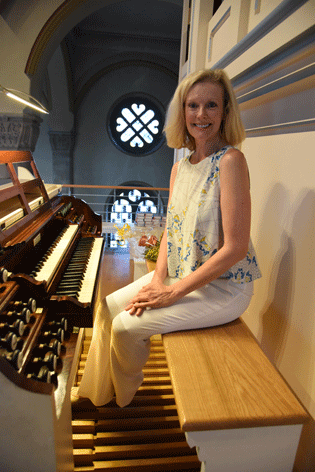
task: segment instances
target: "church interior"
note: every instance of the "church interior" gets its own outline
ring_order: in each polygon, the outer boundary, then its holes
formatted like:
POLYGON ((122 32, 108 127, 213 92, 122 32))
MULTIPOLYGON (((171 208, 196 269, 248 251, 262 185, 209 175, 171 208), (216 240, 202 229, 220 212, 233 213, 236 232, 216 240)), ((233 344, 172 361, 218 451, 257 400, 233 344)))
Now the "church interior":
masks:
POLYGON ((315 139, 315 0, 38 0, 0 0, 0 182, 0 325, 0 416, 2 427, 0 447, 0 470, 4 472, 132 471, 273 472, 314 472, 315 468, 315 235, 314 145, 315 139), (153 339, 146 384, 132 408, 136 415, 113 408, 71 411, 70 388, 78 382, 93 325, 93 305, 106 294, 130 282, 137 272, 129 250, 106 236, 113 224, 133 223, 141 205, 163 217, 166 211, 170 174, 173 164, 187 155, 188 149, 169 149, 162 131, 168 105, 179 82, 190 73, 205 68, 226 70, 235 91, 247 137, 241 146, 249 167, 252 202, 251 235, 260 263, 262 278, 255 282, 254 296, 240 322, 225 330, 153 339), (53 244, 54 233, 63 232, 65 220, 74 222, 72 239, 95 240, 99 257, 92 268, 95 287, 90 288, 91 298, 72 303, 58 291, 71 256, 69 248, 65 249, 57 272, 34 283, 35 259, 43 255, 44 244, 53 244), (58 343, 61 358, 46 382, 32 376, 27 363, 38 347, 32 345, 32 338, 43 341, 44 332, 56 332, 67 319, 68 327, 64 345, 58 343), (10 334, 4 330, 5 317, 16 304, 34 314, 22 322, 26 333, 10 334), (153 405, 143 406, 144 399, 155 390, 155 374, 165 383, 153 405), (234 357, 227 378, 209 362, 217 356, 218 362, 234 357), (125 423, 129 437, 138 437, 134 450, 118 430, 107 425, 125 423), (157 416, 137 427, 141 409, 155 409, 157 416), (138 130, 130 128, 131 116, 139 117, 146 110, 138 130), (213 408, 213 416, 222 408, 222 420, 212 419, 205 405, 213 408), (8 90, 27 100, 26 105, 9 98, 8 90), (147 430, 155 423, 156 443, 147 430), (13 345, 24 353, 15 359, 13 345), (37 307, 30 305, 30 297, 37 299, 37 307), (230 420, 236 409, 242 416, 230 420), (217 408, 210 400, 218 395, 217 408), (176 369, 180 362, 187 370, 176 369), (41 111, 30 106, 37 103, 41 111))

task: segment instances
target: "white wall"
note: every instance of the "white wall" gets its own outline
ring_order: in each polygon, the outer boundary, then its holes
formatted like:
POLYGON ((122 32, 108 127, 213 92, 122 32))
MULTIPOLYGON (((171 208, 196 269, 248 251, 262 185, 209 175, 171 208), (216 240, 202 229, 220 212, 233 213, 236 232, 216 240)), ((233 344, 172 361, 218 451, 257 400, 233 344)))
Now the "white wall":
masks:
MULTIPOLYGON (((298 472, 311 472, 315 470, 315 238, 315 191, 314 186, 315 164, 314 156, 315 138, 315 72, 314 67, 315 1, 283 1, 225 0, 214 16, 208 22, 208 42, 204 45, 193 44, 199 57, 204 56, 204 67, 218 67, 225 68, 233 82, 240 105, 242 117, 248 133, 242 148, 247 158, 251 177, 252 205, 252 238, 257 251, 263 277, 255 283, 255 293, 249 308, 243 317, 268 356, 274 363, 311 415, 311 422, 304 428, 294 470, 298 472)), ((194 67, 193 62, 182 65, 181 76, 194 67)), ((193 0, 193 4, 198 3, 208 4, 207 0, 193 0)))
POLYGON ((48 119, 44 119, 40 127, 40 134, 36 144, 36 148, 32 154, 38 170, 40 175, 42 179, 45 183, 59 183, 54 181, 53 162, 52 150, 49 139, 49 132, 48 119))
POLYGON ((313 289, 315 277, 315 194, 314 185, 315 163, 310 157, 310 150, 314 144, 315 132, 307 132, 247 139, 243 149, 247 157, 251 175, 252 199, 253 203, 252 230, 264 278, 256 284, 255 297, 248 312, 244 318, 260 341, 268 356, 275 362, 291 385, 294 384, 296 392, 310 412, 315 416, 315 384, 314 371, 315 359, 314 330, 315 293, 313 289))
MULTIPOLYGON (((253 301, 243 318, 260 342, 264 351, 275 364, 311 415, 315 418, 315 296, 314 288, 315 278, 315 193, 314 186, 315 164, 312 154, 315 140, 315 132, 305 132, 271 136, 248 138, 245 143, 244 150, 250 167, 253 205, 252 218, 252 232, 263 275, 262 279, 256 283, 253 301)), ((315 429, 313 420, 310 430, 302 438, 305 445, 301 451, 299 463, 296 470, 305 472, 314 470, 315 466, 314 442, 315 429)))

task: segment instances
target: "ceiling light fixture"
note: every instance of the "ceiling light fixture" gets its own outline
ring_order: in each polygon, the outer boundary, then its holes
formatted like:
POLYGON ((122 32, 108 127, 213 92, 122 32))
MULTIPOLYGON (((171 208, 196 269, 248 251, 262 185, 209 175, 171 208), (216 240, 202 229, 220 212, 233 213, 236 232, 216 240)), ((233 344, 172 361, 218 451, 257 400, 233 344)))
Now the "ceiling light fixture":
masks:
POLYGON ((19 91, 12 89, 8 89, 0 85, 0 92, 2 92, 7 96, 36 110, 42 113, 48 114, 49 112, 48 111, 38 100, 24 92, 19 91), (27 97, 27 99, 22 98, 17 94, 21 94, 27 97), (33 102, 30 100, 32 100, 36 103, 31 103, 33 102))

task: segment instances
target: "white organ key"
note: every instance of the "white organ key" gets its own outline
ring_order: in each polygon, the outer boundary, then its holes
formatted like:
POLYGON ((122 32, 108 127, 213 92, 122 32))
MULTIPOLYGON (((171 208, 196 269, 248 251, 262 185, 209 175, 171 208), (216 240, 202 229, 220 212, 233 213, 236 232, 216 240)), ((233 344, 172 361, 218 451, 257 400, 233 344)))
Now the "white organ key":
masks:
POLYGON ((103 244, 103 238, 94 238, 94 242, 86 268, 82 280, 82 284, 81 289, 78 296, 78 300, 82 303, 91 303, 93 295, 94 288, 98 267, 99 262, 101 255, 103 244))
POLYGON ((41 281, 45 280, 49 283, 60 263, 73 239, 79 228, 79 225, 70 225, 66 230, 62 237, 58 242, 45 262, 42 267, 38 272, 35 277, 37 281, 41 281))

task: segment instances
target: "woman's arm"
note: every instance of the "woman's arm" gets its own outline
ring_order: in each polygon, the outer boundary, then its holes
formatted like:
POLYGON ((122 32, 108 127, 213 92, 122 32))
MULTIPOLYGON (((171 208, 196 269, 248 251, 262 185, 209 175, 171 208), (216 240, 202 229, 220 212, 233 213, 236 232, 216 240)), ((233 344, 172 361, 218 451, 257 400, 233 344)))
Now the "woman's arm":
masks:
POLYGON ((220 164, 220 172, 221 194, 220 199, 223 231, 224 239, 223 246, 199 268, 182 279, 169 286, 161 284, 154 287, 150 284, 144 287, 133 300, 133 307, 142 309, 148 307, 155 308, 171 305, 189 293, 209 283, 220 276, 236 263, 247 255, 250 233, 250 219, 251 209, 248 168, 244 155, 236 149, 230 149, 222 158, 220 164))

